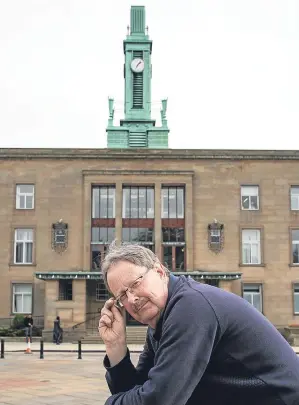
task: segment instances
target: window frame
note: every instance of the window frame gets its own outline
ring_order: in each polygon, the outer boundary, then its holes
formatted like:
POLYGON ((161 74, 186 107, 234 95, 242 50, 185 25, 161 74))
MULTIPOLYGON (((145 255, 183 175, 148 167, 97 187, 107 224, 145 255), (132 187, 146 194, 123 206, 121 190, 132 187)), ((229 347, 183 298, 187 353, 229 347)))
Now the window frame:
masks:
POLYGON ((133 227, 122 227, 122 242, 133 244, 135 244, 153 246, 155 242, 155 232, 154 228, 139 227, 135 227, 131 226, 133 227), (148 240, 142 241, 142 240, 138 238, 138 240, 134 241, 130 238, 127 241, 124 237, 124 230, 128 230, 129 235, 131 236, 132 230, 137 230, 138 235, 139 237, 139 232, 141 232, 145 231, 146 239, 148 240), (151 235, 151 240, 149 240, 148 235, 151 235))
POLYGON ((92 184, 91 187, 91 219, 114 219, 115 221, 116 213, 116 185, 114 184, 92 184), (107 216, 101 216, 101 190, 104 190, 102 189, 107 189, 107 216), (112 212, 113 214, 111 218, 109 215, 109 200, 112 200, 112 212), (97 208, 95 202, 96 200, 95 193, 93 192, 97 189, 99 194, 98 197, 98 206, 97 208), (111 196, 110 198, 110 195, 109 190, 113 190, 114 192, 111 196), (98 210, 100 216, 96 216, 96 210, 98 210))
POLYGON ((12 264, 15 266, 30 266, 34 265, 35 259, 34 261, 35 255, 35 227, 29 226, 17 226, 13 228, 13 257, 12 264), (16 261, 17 255, 17 243, 19 243, 22 242, 23 244, 23 260, 26 253, 26 244, 28 243, 32 243, 32 258, 31 262, 27 262, 21 261, 23 262, 18 262, 16 261), (28 230, 32 231, 32 240, 24 240, 18 240, 16 239, 17 233, 18 230, 24 230, 22 231, 28 230))
POLYGON ((106 289, 105 284, 103 281, 104 280, 100 280, 96 282, 95 289, 95 301, 98 302, 102 302, 108 300, 110 296, 109 291, 106 289))
POLYGON ((91 226, 91 233, 90 238, 91 236, 91 240, 90 244, 93 245, 108 245, 115 239, 116 235, 116 229, 115 227, 111 227, 103 226, 99 227, 91 226), (106 240, 102 241, 98 240, 99 241, 93 240, 93 230, 96 230, 94 229, 99 229, 98 233, 99 232, 101 232, 100 229, 104 232, 105 231, 107 237, 106 240), (112 230, 113 236, 110 240, 109 238, 109 230, 112 230))
POLYGON ((16 183, 15 186, 15 209, 18 210, 34 210, 35 208, 35 184, 33 183, 16 183), (34 188, 33 189, 32 193, 20 193, 18 189, 22 186, 31 186, 34 188), (27 196, 33 197, 32 198, 32 207, 28 208, 26 202, 27 204, 27 196), (25 196, 25 206, 24 208, 20 207, 20 200, 21 196, 25 196))
POLYGON ((254 185, 244 184, 240 186, 240 196, 241 210, 244 211, 259 211, 260 209, 260 189, 259 185, 254 185), (257 195, 243 194, 243 190, 251 188, 256 188, 257 190, 257 195), (249 208, 244 208, 243 203, 243 197, 248 197, 249 199, 249 208), (251 197, 257 197, 257 208, 253 208, 252 205, 251 201, 251 197))
POLYGON ((263 288, 263 284, 259 282, 243 282, 242 285, 242 297, 248 302, 256 309, 263 314, 264 312, 264 299, 263 295, 264 293, 263 288), (258 287, 259 291, 258 294, 256 294, 254 292, 248 292, 248 294, 257 295, 260 295, 260 303, 261 309, 257 309, 253 304, 244 298, 245 292, 244 290, 246 286, 249 287, 249 286, 253 286, 258 287))
MULTIPOLYGON (((33 312, 33 294, 34 292, 33 283, 27 282, 21 282, 17 281, 19 282, 12 282, 11 285, 11 314, 15 315, 16 314, 32 314, 33 312), (21 312, 15 311, 15 302, 14 304, 15 299, 15 295, 19 293, 15 293, 14 289, 16 285, 30 285, 31 287, 31 295, 30 293, 31 299, 31 307, 29 312, 21 312)), ((23 297, 24 295, 28 295, 30 294, 22 293, 22 306, 24 307, 23 297)))
MULTIPOLYGON (((74 289, 73 280, 71 279, 59 279, 58 282, 58 294, 57 301, 67 302, 69 301, 73 301, 74 297, 74 289), (71 288, 72 298, 70 299, 65 298, 61 298, 61 283, 69 283, 71 284, 71 288)), ((66 285, 63 287, 66 288, 66 285)), ((65 290, 64 291, 65 293, 65 290)))
POLYGON ((122 220, 154 220, 155 216, 155 186, 149 184, 145 185, 141 184, 133 185, 128 185, 122 184, 122 220), (137 212, 137 216, 132 216, 132 189, 137 189, 137 206, 136 208, 137 212), (140 209, 141 211, 140 202, 141 198, 140 197, 140 192, 141 188, 145 190, 145 210, 146 216, 140 216, 140 209), (147 195, 149 194, 149 189, 152 193, 153 198, 152 201, 152 208, 149 208, 150 205, 149 202, 151 199, 151 197, 147 195), (127 207, 126 201, 127 201, 125 193, 126 194, 127 189, 129 194, 129 207, 127 207), (126 215, 127 209, 129 212, 129 216, 126 215))
POLYGON ((295 212, 299 211, 299 185, 291 185, 290 188, 289 192, 290 204, 290 211, 294 211, 295 212), (292 208, 292 197, 295 197, 293 196, 292 195, 292 189, 294 190, 296 187, 298 190, 298 195, 297 199, 298 204, 298 208, 292 208))
POLYGON ((175 220, 173 219, 185 220, 186 216, 186 186, 184 185, 170 185, 166 184, 168 185, 162 185, 161 188, 161 208, 160 215, 162 220, 175 220), (170 216, 170 201, 169 192, 172 188, 176 190, 175 203, 176 207, 175 212, 175 216, 170 216), (179 212, 179 203, 178 190, 182 190, 183 194, 183 197, 182 201, 183 205, 183 209, 182 216, 178 214, 179 212), (164 190, 167 190, 167 203, 168 201, 167 211, 165 211, 164 196, 164 190), (164 213, 167 212, 167 215, 164 213))
POLYGON ((259 267, 264 266, 264 246, 263 242, 264 238, 264 232, 263 228, 258 226, 254 227, 249 227, 245 226, 240 228, 240 266, 242 266, 259 267), (259 263, 244 263, 243 258, 244 260, 243 253, 243 232, 245 231, 259 231, 260 238, 259 241, 259 259, 260 259, 259 263))
POLYGON ((299 303, 298 306, 298 312, 296 312, 295 307, 295 295, 297 296, 298 294, 298 300, 299 298, 299 281, 296 281, 292 283, 292 288, 293 304, 293 313, 295 316, 299 315, 299 303), (297 289, 298 289, 298 292, 294 290, 297 289))
MULTIPOLYGON (((299 233, 299 227, 289 227, 289 239, 290 257, 290 267, 298 267, 299 265, 299 260, 298 258, 298 263, 294 263, 293 260, 293 231, 298 231, 299 233)), ((299 245, 299 238, 297 244, 299 245)))

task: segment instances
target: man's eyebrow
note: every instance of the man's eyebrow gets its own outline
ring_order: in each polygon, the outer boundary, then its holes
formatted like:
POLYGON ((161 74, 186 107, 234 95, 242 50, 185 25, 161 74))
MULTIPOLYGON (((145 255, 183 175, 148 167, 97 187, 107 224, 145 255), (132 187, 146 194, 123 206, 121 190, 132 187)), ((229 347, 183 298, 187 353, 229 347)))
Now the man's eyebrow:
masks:
POLYGON ((127 288, 123 289, 119 290, 121 291, 115 296, 120 296, 126 292, 127 288))
POLYGON ((121 296, 122 295, 127 291, 129 287, 126 287, 122 288, 116 296, 117 297, 121 296))

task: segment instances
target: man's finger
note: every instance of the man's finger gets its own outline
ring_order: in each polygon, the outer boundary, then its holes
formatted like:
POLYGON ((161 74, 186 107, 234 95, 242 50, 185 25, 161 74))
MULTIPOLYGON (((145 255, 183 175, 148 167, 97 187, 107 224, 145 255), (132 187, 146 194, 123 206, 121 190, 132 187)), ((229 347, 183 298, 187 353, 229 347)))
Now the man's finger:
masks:
POLYGON ((114 319, 114 317, 112 312, 106 309, 103 309, 101 312, 101 317, 106 316, 110 318, 112 322, 114 319))
POLYGON ((125 310, 124 308, 118 309, 120 308, 117 308, 114 304, 111 308, 111 311, 113 315, 115 320, 120 321, 124 318, 125 310))
POLYGON ((114 304, 114 300, 115 299, 111 298, 110 299, 106 301, 103 308, 105 308, 109 310, 114 304))
POLYGON ((111 326, 113 322, 109 316, 105 315, 103 315, 100 320, 100 322, 107 324, 109 326, 111 326))

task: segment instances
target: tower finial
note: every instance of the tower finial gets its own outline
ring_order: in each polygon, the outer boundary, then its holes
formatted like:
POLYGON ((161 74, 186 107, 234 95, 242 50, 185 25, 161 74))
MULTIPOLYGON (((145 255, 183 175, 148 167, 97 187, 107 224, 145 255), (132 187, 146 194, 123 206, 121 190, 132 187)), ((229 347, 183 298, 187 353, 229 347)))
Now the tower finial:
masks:
POLYGON ((147 25, 146 27, 146 35, 148 35, 149 31, 149 27, 147 25))
POLYGON ((131 35, 144 35, 145 33, 145 7, 143 6, 131 6, 131 14, 130 21, 131 31, 131 35))
POLYGON ((130 27, 131 26, 127 25, 127 35, 130 35, 130 27))
POLYGON ((109 113, 108 127, 109 126, 113 126, 114 112, 114 99, 110 97, 108 97, 109 113))

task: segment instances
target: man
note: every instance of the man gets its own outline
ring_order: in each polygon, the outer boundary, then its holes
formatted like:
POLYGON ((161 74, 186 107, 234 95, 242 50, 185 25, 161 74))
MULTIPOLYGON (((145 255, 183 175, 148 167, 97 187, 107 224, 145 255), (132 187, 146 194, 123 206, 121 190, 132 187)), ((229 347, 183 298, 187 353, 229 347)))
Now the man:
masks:
POLYGON ((25 334, 26 338, 27 345, 30 338, 30 343, 32 343, 32 335, 33 319, 31 313, 30 315, 26 315, 24 319, 25 334))
POLYGON ((299 405, 299 361, 293 350, 271 323, 251 305, 241 297, 217 288, 196 282, 190 277, 177 277, 169 273, 152 252, 144 247, 136 245, 117 246, 112 244, 102 264, 103 277, 109 290, 115 298, 109 299, 102 310, 99 325, 99 332, 106 346, 106 355, 103 363, 107 370, 106 377, 112 396, 106 401, 106 405, 234 405, 299 405), (145 345, 136 368, 131 364, 129 351, 126 345, 125 310, 138 321, 149 326, 145 345))

